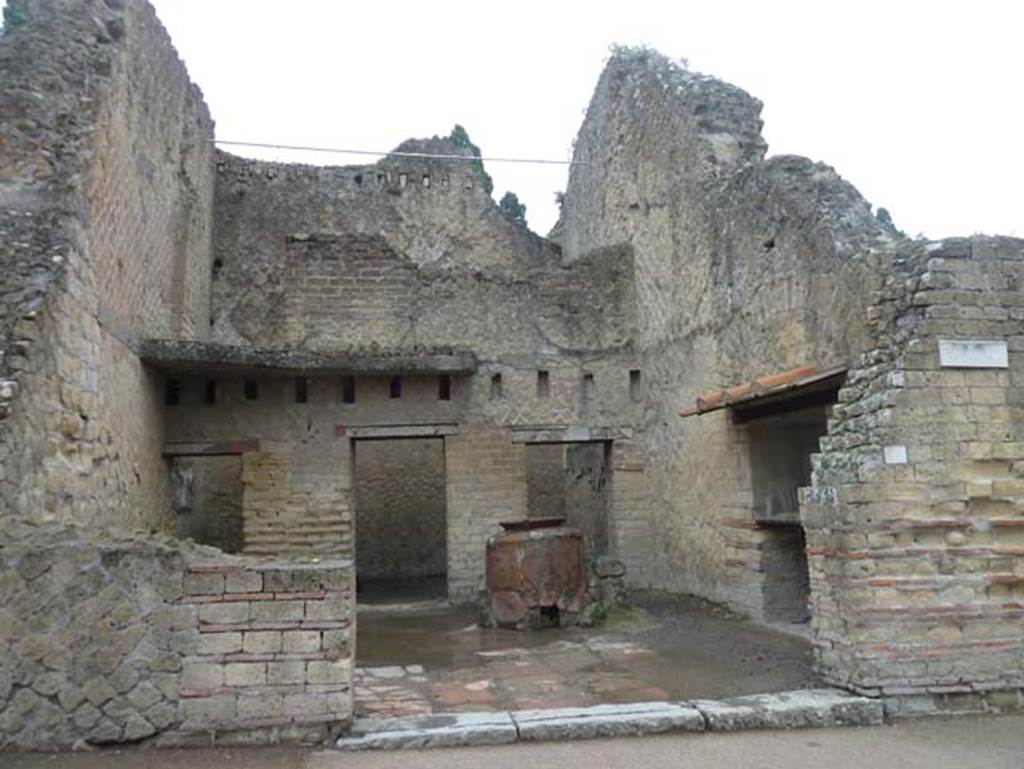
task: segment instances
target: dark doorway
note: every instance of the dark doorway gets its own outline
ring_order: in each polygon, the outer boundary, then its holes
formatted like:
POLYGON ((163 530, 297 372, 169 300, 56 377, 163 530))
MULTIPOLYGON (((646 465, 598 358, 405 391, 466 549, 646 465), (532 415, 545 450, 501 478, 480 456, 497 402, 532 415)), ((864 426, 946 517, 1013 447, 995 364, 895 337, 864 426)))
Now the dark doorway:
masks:
POLYGON ((176 537, 189 538, 201 544, 214 546, 228 553, 242 552, 244 544, 242 464, 240 455, 186 456, 174 458, 172 466, 173 498, 176 515, 176 537))
POLYGON ((356 562, 358 601, 363 604, 404 603, 443 598, 447 595, 447 541, 444 442, 439 438, 367 439, 353 441, 354 485, 356 532, 356 562))

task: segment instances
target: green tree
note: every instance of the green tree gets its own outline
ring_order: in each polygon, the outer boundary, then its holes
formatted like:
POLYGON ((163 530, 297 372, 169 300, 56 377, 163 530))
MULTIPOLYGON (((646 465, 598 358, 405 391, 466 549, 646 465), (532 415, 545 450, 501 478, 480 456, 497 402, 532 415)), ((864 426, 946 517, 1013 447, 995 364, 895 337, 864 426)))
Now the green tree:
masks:
POLYGON ((507 191, 500 200, 498 205, 502 212, 511 220, 525 226, 526 224, 526 205, 521 203, 515 193, 507 191))
MULTIPOLYGON (((479 147, 473 143, 464 127, 457 123, 448 137, 450 141, 458 147, 469 149, 476 158, 481 158, 481 151, 479 147)), ((472 170, 489 196, 493 191, 494 186, 492 178, 486 173, 482 161, 478 159, 470 163, 472 170)))
POLYGON ((905 237, 905 233, 896 227, 892 219, 890 212, 884 207, 879 207, 875 215, 878 222, 885 227, 895 233, 905 237))
POLYGON ((28 21, 28 12, 26 0, 9 0, 3 10, 3 24, 0 33, 5 33, 20 25, 28 21))

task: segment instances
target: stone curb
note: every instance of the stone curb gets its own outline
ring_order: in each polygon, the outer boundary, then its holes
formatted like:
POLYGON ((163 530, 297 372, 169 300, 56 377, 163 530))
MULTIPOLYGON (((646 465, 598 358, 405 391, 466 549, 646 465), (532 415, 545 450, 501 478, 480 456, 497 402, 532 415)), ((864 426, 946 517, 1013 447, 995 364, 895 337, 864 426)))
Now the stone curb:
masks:
POLYGON ((388 719, 356 719, 347 736, 340 738, 336 743, 337 748, 348 751, 379 749, 420 749, 424 748, 506 744, 516 742, 518 738, 517 729, 508 712, 472 712, 468 713, 439 714, 388 719))
POLYGON ((686 704, 650 702, 624 705, 604 705, 586 708, 516 711, 510 713, 518 731, 518 740, 524 741, 556 740, 638 735, 662 733, 672 731, 703 731, 705 726, 702 714, 696 709, 686 704))
POLYGON ((702 713, 707 731, 723 731, 878 725, 883 723, 883 701, 853 695, 836 689, 812 689, 771 694, 755 695, 719 700, 697 700, 690 703, 702 713))
POLYGON ((689 702, 651 702, 562 709, 442 714, 388 719, 356 719, 348 734, 336 742, 336 748, 347 751, 491 745, 530 741, 583 739, 665 733, 878 725, 883 722, 883 702, 833 689, 815 689, 732 698, 724 700, 700 700, 689 702))

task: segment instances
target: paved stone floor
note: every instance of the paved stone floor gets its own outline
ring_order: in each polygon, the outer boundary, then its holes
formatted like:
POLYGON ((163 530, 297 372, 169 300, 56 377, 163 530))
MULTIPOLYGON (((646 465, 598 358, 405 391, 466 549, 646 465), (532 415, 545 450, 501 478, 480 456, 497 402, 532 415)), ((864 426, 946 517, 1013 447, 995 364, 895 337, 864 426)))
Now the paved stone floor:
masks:
POLYGON ((390 717, 449 712, 567 707, 677 699, 708 698, 805 688, 817 684, 810 670, 810 644, 802 637, 757 626, 712 605, 694 599, 644 596, 633 609, 616 613, 602 629, 557 629, 529 632, 479 629, 473 610, 442 605, 387 607, 377 606, 360 612, 357 646, 356 716, 390 717))

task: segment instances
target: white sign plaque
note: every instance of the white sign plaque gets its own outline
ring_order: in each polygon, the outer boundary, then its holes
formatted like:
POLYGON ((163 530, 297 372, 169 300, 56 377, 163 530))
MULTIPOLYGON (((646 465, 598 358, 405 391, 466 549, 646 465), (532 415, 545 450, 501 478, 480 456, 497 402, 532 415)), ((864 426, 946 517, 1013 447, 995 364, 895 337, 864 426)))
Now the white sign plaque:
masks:
POLYGON ((892 445, 883 447, 885 464, 908 464, 908 454, 906 446, 900 445, 892 445))
POLYGON ((1008 350, 1006 341, 966 340, 947 340, 939 339, 939 355, 941 367, 967 368, 1008 368, 1008 350))

